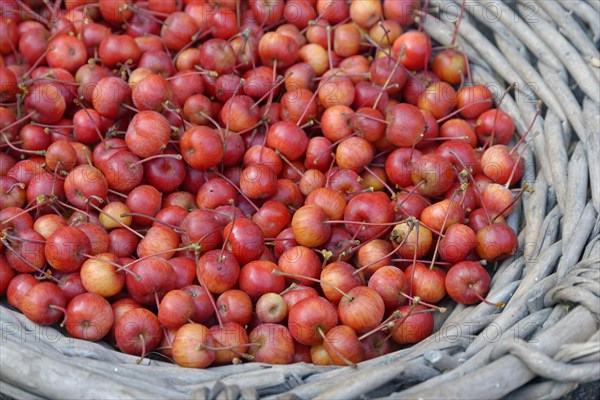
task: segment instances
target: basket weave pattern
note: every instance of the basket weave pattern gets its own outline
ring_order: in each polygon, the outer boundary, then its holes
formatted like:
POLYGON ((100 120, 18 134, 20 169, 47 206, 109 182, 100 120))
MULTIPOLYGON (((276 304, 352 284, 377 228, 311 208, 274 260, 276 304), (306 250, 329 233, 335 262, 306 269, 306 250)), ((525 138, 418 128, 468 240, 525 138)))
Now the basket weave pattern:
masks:
MULTIPOLYGON (((320 367, 303 364, 273 366, 255 363, 190 371, 161 361, 147 359, 137 366, 135 357, 122 354, 101 343, 91 343, 69 338, 52 327, 39 327, 4 305, 0 305, 1 342, 0 359, 0 391, 17 396, 52 398, 251 398, 377 398, 556 398, 576 388, 579 383, 600 379, 600 112, 600 54, 597 47, 600 36, 600 1, 519 1, 510 4, 491 0, 472 0, 466 2, 466 12, 459 26, 458 44, 468 53, 473 81, 488 83, 498 99, 510 82, 516 86, 504 99, 500 107, 513 116, 518 134, 524 134, 534 120, 529 145, 525 150, 525 182, 534 190, 524 195, 507 222, 519 232, 519 252, 497 268, 488 297, 491 302, 505 301, 506 307, 500 311, 483 303, 475 306, 450 305, 447 314, 436 316, 436 334, 413 347, 351 367, 320 367), (535 119, 538 98, 544 103, 542 114, 535 119)), ((423 19, 424 28, 441 46, 450 44, 461 5, 450 1, 428 2, 439 10, 423 19)))

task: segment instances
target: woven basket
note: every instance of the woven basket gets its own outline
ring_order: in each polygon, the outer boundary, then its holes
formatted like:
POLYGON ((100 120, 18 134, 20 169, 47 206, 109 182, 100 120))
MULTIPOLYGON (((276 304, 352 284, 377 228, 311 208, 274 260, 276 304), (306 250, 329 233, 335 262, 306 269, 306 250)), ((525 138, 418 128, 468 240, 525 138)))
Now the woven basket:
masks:
MULTIPOLYGON (((137 366, 135 357, 122 354, 101 343, 89 343, 67 337, 52 327, 39 327, 8 307, 0 305, 1 340, 0 361, 0 392, 20 398, 244 398, 382 398, 556 398, 575 389, 581 383, 600 379, 600 218, 600 55, 597 47, 600 34, 600 1, 523 1, 508 4, 491 0, 467 1, 466 12, 459 26, 459 44, 469 55, 473 80, 489 84, 499 98, 508 83, 515 83, 515 90, 505 97, 500 107, 513 116, 519 135, 525 132, 533 120, 531 143, 524 152, 526 169, 524 179, 534 191, 525 193, 508 223, 519 232, 519 252, 496 269, 488 299, 507 303, 503 311, 482 303, 475 306, 451 306, 447 313, 436 316, 436 333, 418 345, 363 363, 356 367, 320 367, 304 364, 273 366, 255 363, 198 370, 185 369, 160 361, 147 359, 137 366), (544 105, 540 118, 534 119, 539 98, 544 105)), ((424 27, 440 45, 450 44, 461 7, 452 1, 428 2, 436 11, 424 18, 424 27)))

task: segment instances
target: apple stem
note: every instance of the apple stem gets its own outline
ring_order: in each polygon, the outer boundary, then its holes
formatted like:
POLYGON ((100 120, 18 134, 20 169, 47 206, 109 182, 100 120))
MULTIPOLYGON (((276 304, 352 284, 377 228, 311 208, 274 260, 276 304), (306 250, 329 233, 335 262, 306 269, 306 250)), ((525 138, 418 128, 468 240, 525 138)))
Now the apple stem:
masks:
POLYGON ((474 178, 472 174, 471 169, 466 167, 464 163, 458 154, 451 149, 449 151, 455 158, 459 163, 462 169, 460 175, 467 175, 477 194, 479 198, 481 206, 483 209, 489 224, 492 225, 492 219, 491 219, 485 203, 482 198, 481 191, 474 178))
POLYGON ((173 249, 163 250, 159 252, 153 253, 129 262, 130 263, 124 264, 121 268, 121 269, 125 269, 132 265, 149 258, 166 254, 173 252, 184 251, 189 250, 193 248, 193 245, 188 245, 186 246, 173 249))
MULTIPOLYGON (((447 309, 444 307, 440 307, 433 304, 427 303, 421 300, 419 300, 419 304, 421 304, 432 309, 441 313, 446 313, 447 309)), ((400 295, 411 301, 415 301, 415 297, 409 295, 403 292, 399 292, 400 295)))
POLYGON ((331 30, 331 26, 327 25, 325 29, 326 29, 327 43, 327 49, 329 66, 329 70, 332 70, 333 68, 332 46, 331 30))
POLYGON ((10 194, 14 188, 18 187, 24 190, 25 188, 25 184, 21 182, 17 182, 9 187, 5 192, 5 194, 10 194))
MULTIPOLYGON (((451 207, 454 202, 454 200, 458 193, 464 190, 461 186, 455 191, 450 199, 450 202, 446 211, 441 229, 442 235, 445 230, 451 207)), ((439 247, 441 241, 443 236, 438 236, 435 247, 431 262, 429 269, 432 270, 435 264, 438 253, 439 247)))
POLYGON ((408 193, 409 196, 408 196, 399 203, 395 205, 394 206, 396 212, 400 206, 401 207, 404 203, 409 197, 414 195, 420 198, 426 202, 429 206, 431 204, 429 199, 426 198, 417 193, 416 192, 419 187, 426 183, 426 181, 422 180, 410 190, 408 191, 405 189, 401 189, 400 192, 404 192, 408 193))
POLYGON ((136 113, 138 113, 141 111, 136 108, 126 103, 123 103, 120 105, 127 109, 136 113))
MULTIPOLYGON (((357 135, 361 132, 357 130, 346 136, 336 141, 330 145, 325 149, 317 156, 313 162, 315 164, 317 164, 320 158, 330 151, 337 145, 342 142, 351 137, 357 136, 357 135)), ((334 160, 335 160, 335 154, 332 150, 331 154, 334 160)))
POLYGON ((154 217, 139 213, 128 212, 120 214, 120 217, 130 216, 135 217, 140 217, 148 219, 156 222, 169 228, 174 230, 175 231, 180 233, 183 232, 182 228, 176 226, 171 224, 169 224, 154 217))
POLYGON ((17 252, 9 243, 4 237, 0 238, 0 242, 10 251, 18 258, 28 266, 36 271, 42 275, 44 279, 49 279, 58 284, 60 281, 52 276, 51 272, 43 270, 37 267, 30 262, 17 252))
POLYGON ((254 125, 241 131, 237 132, 238 135, 242 135, 251 131, 253 131, 257 129, 259 127, 267 124, 267 121, 264 119, 262 119, 254 125))
POLYGON ((100 208, 88 200, 92 198, 96 198, 100 203, 104 201, 96 196, 90 196, 90 198, 86 199, 87 204, 94 209, 120 225, 124 228, 128 230, 137 236, 141 239, 145 238, 144 237, 144 236, 129 226, 125 224, 111 215, 105 212, 100 208))
POLYGON ((281 296, 282 296, 291 291, 297 288, 297 286, 298 286, 296 282, 292 282, 285 290, 278 294, 281 296))
MULTIPOLYGON (((413 262, 413 261, 421 263, 427 263, 431 261, 429 260, 415 259, 417 260, 402 258, 395 258, 390 261, 395 262, 403 262, 401 263, 409 262, 413 262)), ((454 264, 446 262, 439 261, 435 262, 439 265, 450 266, 454 265, 454 264)))
MULTIPOLYGON (((181 112, 181 108, 179 108, 173 104, 170 100, 167 100, 160 104, 165 110, 179 118, 181 122, 183 130, 187 126, 191 127, 194 126, 184 119, 184 117, 181 112)), ((175 132, 179 132, 179 128, 175 127, 171 124, 171 131, 175 132)))
POLYGON ((146 348, 145 339, 142 333, 139 333, 138 336, 141 342, 142 350, 141 354, 139 359, 136 360, 136 364, 141 364, 141 363, 144 359, 146 355, 146 348))
POLYGON ((361 341, 367 338, 373 334, 387 327, 389 323, 402 317, 402 313, 398 310, 396 310, 390 314, 390 316, 383 321, 377 326, 370 331, 362 335, 363 336, 358 337, 358 340, 361 341))
POLYGON ((94 255, 86 254, 84 252, 83 256, 89 259, 92 259, 109 264, 115 267, 115 271, 118 272, 122 270, 133 275, 136 280, 139 281, 142 279, 139 275, 130 270, 130 269, 127 267, 133 263, 130 263, 125 265, 121 265, 119 264, 103 258, 98 257, 98 255, 94 255))
POLYGON ((340 294, 350 301, 352 301, 354 298, 346 293, 342 290, 336 286, 328 282, 318 279, 303 275, 284 272, 276 268, 275 268, 270 272, 275 275, 288 277, 298 279, 302 279, 311 281, 328 286, 339 292, 340 294))
POLYGON ((245 354, 235 350, 235 349, 240 348, 259 347, 262 345, 259 343, 242 343, 234 345, 226 346, 221 342, 213 338, 221 347, 215 347, 203 345, 200 345, 202 349, 217 351, 229 350, 242 357, 248 356, 245 354))
POLYGON ((12 241, 17 241, 31 243, 45 244, 47 242, 44 240, 26 239, 14 236, 7 233, 5 228, 0 236, 0 239, 4 239, 4 238, 8 239, 12 241))
POLYGON ((108 189, 108 192, 115 195, 125 199, 127 199, 128 196, 112 189, 108 189))
POLYGON ((60 200, 56 200, 57 203, 61 206, 68 209, 81 213, 88 217, 88 219, 93 217, 90 214, 84 211, 72 206, 67 203, 63 202, 60 200))
MULTIPOLYGON (((318 94, 318 89, 315 89, 315 90, 312 96, 300 117, 297 122, 297 126, 301 127, 302 122, 305 117, 307 112, 308 112, 310 104, 313 103, 313 102, 318 94)), ((328 80, 335 75, 337 75, 337 73, 329 77, 328 80)))
POLYGON ((492 219, 494 220, 502 215, 510 208, 514 205, 523 194, 526 191, 532 191, 528 183, 526 182, 523 187, 519 190, 518 194, 514 197, 510 204, 509 204, 500 212, 492 219))
MULTIPOLYGON (((390 124, 390 122, 384 119, 379 118, 366 114, 358 112, 353 115, 360 117, 361 117, 375 121, 389 126, 390 124)), ((375 106, 371 108, 375 109, 377 107, 375 106)))
POLYGON ((232 212, 231 227, 223 241, 223 243, 218 259, 219 263, 223 261, 225 248, 228 242, 232 232, 235 226, 235 218, 236 214, 235 209, 235 204, 233 199, 229 199, 229 202, 232 208, 232 212))
POLYGON ((415 225, 417 226, 416 235, 416 242, 417 244, 414 249, 413 255, 413 259, 411 273, 409 291, 409 295, 412 296, 413 294, 413 288, 415 269, 417 254, 418 244, 419 246, 420 221, 416 219, 415 225))
MULTIPOLYGON (((366 242, 361 243, 360 241, 356 239, 358 235, 360 232, 360 230, 357 230, 353 235, 345 244, 340 250, 342 250, 339 254, 339 258, 349 255, 357 250, 365 244, 366 242)), ((326 261, 324 258, 324 262, 326 261)))
POLYGON ((213 118, 209 115, 203 112, 198 113, 205 118, 213 124, 222 137, 224 137, 224 133, 219 123, 213 118))
MULTIPOLYGON (((377 97, 372 107, 374 109, 376 109, 381 99, 384 92, 385 91, 387 91, 388 87, 393 75, 399 66, 404 53, 404 49, 406 47, 403 45, 400 51, 400 54, 397 59, 392 70, 386 80, 383 86, 379 92, 377 97)), ((389 121, 386 121, 386 124, 389 125, 389 121)))
MULTIPOLYGON (((409 230, 408 232, 401 241, 392 251, 376 260, 373 261, 365 265, 354 271, 353 272, 352 274, 355 275, 375 264, 392 255, 402 246, 403 246, 405 242, 409 236, 414 227, 414 223, 410 223, 409 226, 409 230)), ((393 238, 391 242, 394 242, 393 238)))
MULTIPOLYGON (((392 58, 392 55, 390 49, 382 47, 380 43, 375 42, 367 33, 362 34, 362 38, 367 40, 368 44, 369 43, 379 51, 380 51, 384 54, 389 58, 392 58)), ((401 57, 398 58, 401 59, 401 57)))
POLYGON ((57 310, 62 312, 64 316, 59 326, 62 328, 63 327, 64 327, 67 321, 67 312, 65 308, 63 307, 52 304, 51 304, 47 306, 49 307, 48 308, 57 310))
POLYGON ((493 303, 484 298, 473 286, 473 284, 469 284, 468 287, 472 290, 474 294, 480 301, 484 303, 495 307, 499 309, 504 308, 505 304, 502 300, 497 303, 493 303))
POLYGON ((45 195, 42 195, 37 197, 34 201, 37 203, 23 210, 9 218, 3 221, 2 222, 1 220, 2 224, 6 224, 14 219, 19 217, 24 214, 34 210, 40 207, 49 203, 50 203, 50 198, 45 195))
POLYGON ((241 77, 240 80, 237 85, 231 97, 232 101, 229 102, 228 109, 228 117, 226 121, 225 122, 225 130, 224 134, 222 131, 222 139, 224 142, 225 138, 225 134, 229 132, 229 128, 231 117, 231 111, 233 104, 234 100, 233 100, 237 94, 239 90, 244 84, 245 80, 241 77))
MULTIPOLYGON (((255 103, 249 108, 252 109, 258 106, 264 99, 268 97, 270 98, 273 96, 273 92, 286 81, 286 79, 293 75, 293 71, 292 70, 285 78, 281 76, 277 76, 273 78, 273 82, 277 81, 274 85, 272 89, 267 93, 266 93, 257 100, 256 99, 255 103)), ((276 72, 276 65, 274 62, 274 76, 276 72)), ((266 114, 262 116, 264 117, 267 114, 265 113, 266 114)))
POLYGON ((484 150, 489 146, 491 146, 494 144, 494 140, 495 134, 498 115, 500 110, 500 106, 506 95, 516 86, 516 82, 512 82, 505 90, 497 104, 492 127, 492 131, 490 137, 483 146, 484 150))
POLYGON ((181 160, 182 158, 181 154, 157 154, 135 162, 130 165, 131 166, 135 166, 155 159, 164 158, 173 158, 177 160, 181 160))
POLYGON ((304 172, 303 172, 295 165, 284 155, 282 154, 280 150, 276 149, 275 148, 275 153, 287 164, 299 175, 302 176, 304 176, 304 172))
POLYGON ((367 166, 365 164, 364 169, 370 174, 388 190, 392 196, 393 196, 395 192, 394 191, 389 185, 389 184, 382 179, 371 169, 367 166))
POLYGON ((334 224, 349 224, 353 225, 374 226, 394 226, 403 221, 394 221, 386 223, 380 223, 360 221, 342 220, 326 220, 328 221, 323 221, 323 223, 334 224))
POLYGON ((415 307, 420 303, 420 299, 418 296, 414 296, 414 301, 411 305, 406 315, 400 315, 399 318, 389 322, 388 325, 390 327, 390 331, 386 337, 379 342, 380 344, 386 341, 392 337, 394 333, 407 319, 410 316, 414 313, 415 307))
POLYGON ((135 5, 129 4, 124 4, 124 10, 129 10, 135 13, 143 14, 150 19, 152 19, 156 22, 162 25, 164 24, 164 21, 155 17, 167 18, 170 14, 162 13, 157 11, 153 11, 148 9, 141 8, 135 5))
POLYGON ((442 117, 436 121, 439 125, 440 124, 452 118, 458 114, 465 109, 477 104, 490 103, 494 102, 493 101, 492 99, 482 99, 484 100, 480 100, 473 102, 472 102, 462 107, 455 110, 451 113, 442 117))
POLYGON ((46 27, 50 27, 50 22, 45 18, 39 14, 35 12, 27 5, 20 0, 16 0, 16 2, 23 11, 26 14, 33 19, 44 24, 46 27))
POLYGON ((259 207, 250 199, 245 195, 237 185, 224 175, 217 171, 213 171, 215 174, 225 180, 234 187, 243 198, 257 211, 259 211, 259 207))
MULTIPOLYGON (((519 161, 522 157, 529 144, 533 142, 534 138, 540 133, 536 132, 533 137, 530 141, 526 143, 522 150, 520 151, 511 171, 511 174, 505 186, 507 188, 509 188, 514 177, 516 170, 519 161)), ((514 147, 509 153, 510 156, 512 152, 516 147, 514 147)), ((520 139, 522 139, 526 136, 524 136, 520 139)))
POLYGON ((542 105, 542 101, 538 99, 536 111, 532 120, 527 130, 518 141, 513 148, 509 153, 510 156, 514 150, 520 145, 525 138, 531 131, 536 120, 540 114, 541 113, 542 105))
MULTIPOLYGON (((201 27, 191 36, 190 41, 177 51, 177 52, 171 59, 173 66, 176 67, 176 65, 175 61, 181 53, 190 47, 197 41, 202 38, 210 34, 206 32, 202 33, 203 28, 205 27, 201 27)), ((160 24, 163 25, 164 23, 160 24)))
POLYGON ((14 144, 10 142, 9 138, 3 133, 1 133, 2 136, 5 142, 5 144, 13 150, 22 153, 29 154, 41 156, 45 156, 46 151, 44 150, 28 150, 19 148, 15 146, 14 145, 14 144))
MULTIPOLYGON (((272 89, 269 92, 269 96, 267 102, 265 106, 265 111, 263 114, 263 119, 268 113, 273 100, 275 88, 278 86, 274 85, 272 89)), ((277 76, 277 60, 276 58, 273 62, 273 66, 272 77, 271 83, 272 83, 276 82, 277 76)), ((257 105, 257 102, 253 103, 257 105)))
POLYGON ((220 327, 223 327, 223 322, 219 311, 217 306, 213 295, 209 292, 204 278, 201 270, 199 267, 199 263, 200 253, 199 249, 195 249, 194 255, 197 272, 197 277, 201 284, 206 290, 212 306, 214 310, 220 327))
POLYGON ((324 187, 327 188, 329 187, 330 179, 335 173, 331 173, 332 170, 334 166, 336 159, 335 161, 335 156, 336 155, 332 154, 332 159, 328 168, 328 170, 326 174, 326 181, 324 187))
POLYGON ((334 342, 328 339, 323 331, 320 326, 317 326, 316 329, 319 334, 322 338, 324 343, 328 343, 335 354, 345 363, 349 366, 353 368, 357 368, 357 364, 349 360, 335 347, 334 342))

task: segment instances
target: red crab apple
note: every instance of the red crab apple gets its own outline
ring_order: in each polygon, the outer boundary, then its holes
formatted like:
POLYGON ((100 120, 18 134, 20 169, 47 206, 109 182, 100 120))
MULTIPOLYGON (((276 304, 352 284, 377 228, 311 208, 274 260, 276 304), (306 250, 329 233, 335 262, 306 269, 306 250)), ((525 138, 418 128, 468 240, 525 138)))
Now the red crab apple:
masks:
POLYGON ((83 293, 71 299, 67 307, 67 319, 66 328, 70 335, 78 339, 82 339, 90 341, 97 341, 103 338, 108 333, 114 322, 114 314, 110 304, 106 299, 96 294, 90 293, 83 293))

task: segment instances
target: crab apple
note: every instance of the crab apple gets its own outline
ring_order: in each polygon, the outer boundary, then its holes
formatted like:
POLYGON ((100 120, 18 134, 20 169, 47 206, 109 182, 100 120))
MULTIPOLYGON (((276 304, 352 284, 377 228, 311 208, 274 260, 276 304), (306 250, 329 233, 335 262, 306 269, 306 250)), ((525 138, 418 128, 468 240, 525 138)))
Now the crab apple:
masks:
POLYGON ((465 216, 463 209, 457 201, 453 199, 444 199, 426 207, 421 214, 421 222, 431 229, 441 232, 445 231, 449 227, 455 224, 464 222, 465 216))
POLYGON ((266 293, 272 292, 279 293, 285 290, 285 278, 282 276, 274 274, 272 271, 278 269, 277 264, 269 261, 257 260, 248 263, 241 269, 238 282, 239 288, 245 292, 251 297, 256 299, 266 293))
POLYGON ((205 283, 207 288, 211 293, 220 294, 235 287, 238 282, 240 271, 239 263, 231 251, 216 249, 207 252, 201 256, 198 261, 197 274, 202 276, 202 280, 198 280, 205 283))
POLYGON ((224 151, 223 140, 217 131, 205 126, 196 126, 186 131, 180 139, 181 153, 185 162, 193 168, 204 170, 217 165, 223 160, 224 151))
POLYGON ((492 108, 494 96, 487 86, 482 84, 475 84, 470 86, 466 85, 459 89, 457 93, 457 109, 461 111, 459 113, 463 118, 470 119, 477 118, 484 112, 492 108))
POLYGON ((461 51, 454 49, 446 49, 434 55, 431 65, 432 71, 444 81, 451 85, 456 85, 460 84, 467 69, 465 56, 461 51))
POLYGON ((64 314, 66 302, 65 296, 58 286, 50 282, 43 282, 34 286, 23 295, 21 302, 21 310, 26 317, 31 321, 39 325, 52 325, 59 321, 64 314))
POLYGON ((225 364, 232 363, 235 359, 248 352, 249 347, 247 346, 249 342, 248 334, 243 326, 234 322, 227 322, 222 325, 223 326, 217 325, 210 327, 210 331, 216 343, 215 358, 214 364, 225 364), (222 348, 221 347, 231 348, 231 350, 222 348))
POLYGON ((520 181, 524 172, 524 161, 518 152, 505 145, 493 145, 483 152, 481 159, 481 165, 483 173, 494 182, 502 185, 520 181))
POLYGON ((346 228, 350 233, 355 234, 357 239, 361 241, 366 241, 380 235, 388 229, 388 224, 392 222, 394 217, 394 212, 391 205, 391 201, 387 194, 383 192, 366 192, 357 195, 350 200, 347 205, 344 212, 344 220, 347 221, 346 228), (361 225, 362 222, 375 225, 361 225))
POLYGON ((253 305, 252 300, 246 292, 236 289, 232 289, 223 293, 217 298, 216 305, 220 316, 223 323, 231 322, 235 322, 243 326, 249 323, 252 318, 253 305))
POLYGON ((94 109, 103 117, 115 120, 122 118, 129 112, 122 104, 130 104, 132 91, 128 84, 120 78, 112 76, 108 76, 100 79, 95 86, 92 93, 92 101, 94 109))
POLYGON ((337 325, 326 333, 323 345, 324 350, 330 355, 333 364, 343 366, 355 364, 363 360, 363 352, 362 347, 355 330, 347 325, 337 325))
POLYGON ((385 305, 380 295, 374 290, 365 286, 358 286, 349 290, 346 295, 342 297, 338 305, 338 314, 340 323, 349 326, 359 333, 365 333, 375 328, 382 322, 385 312, 385 305))
POLYGON ((104 175, 100 170, 90 164, 77 165, 73 170, 69 172, 64 184, 64 188, 65 194, 70 203, 77 208, 84 209, 89 205, 87 203, 98 204, 100 200, 106 199, 108 192, 108 184, 104 175))
POLYGON ((76 227, 68 226, 64 226, 56 230, 47 238, 44 250, 47 262, 54 268, 66 273, 79 271, 87 256, 91 251, 91 242, 85 233, 76 227))
POLYGON ((279 324, 269 323, 264 323, 257 326, 249 333, 248 337, 250 343, 257 343, 249 348, 248 354, 254 357, 254 361, 272 364, 291 364, 294 358, 295 350, 294 339, 287 327, 279 324))
POLYGON ((475 131, 478 137, 480 144, 494 145, 499 144, 504 145, 508 144, 514 135, 515 129, 514 122, 511 116, 503 111, 498 109, 489 109, 478 116, 475 126, 475 131))
POLYGON ((258 225, 248 218, 237 218, 226 225, 223 230, 222 237, 225 242, 225 248, 231 251, 234 256, 238 261, 240 265, 245 265, 250 262, 258 259, 262 254, 264 250, 264 237, 262 231, 258 225))
POLYGON ((164 327, 172 329, 177 329, 188 322, 196 312, 195 308, 196 306, 193 297, 188 292, 181 290, 172 290, 164 296, 159 305, 157 315, 160 322, 164 327))
POLYGON ((328 217, 324 210, 320 207, 316 205, 305 205, 296 211, 292 218, 291 225, 295 240, 301 245, 311 248, 317 247, 323 245, 329 238, 331 234, 331 225, 327 223, 328 217))
POLYGON ((391 237, 394 243, 398 246, 396 251, 399 256, 403 258, 412 259, 413 257, 420 258, 426 255, 430 250, 432 243, 432 232, 421 224, 413 224, 409 222, 402 222, 394 227, 391 234, 391 237))
POLYGON ((325 334, 338 324, 338 315, 336 310, 332 304, 327 300, 319 296, 310 296, 298 302, 289 310, 288 319, 288 324, 289 330, 293 338, 300 343, 309 346, 322 343, 323 339, 321 333, 325 334))
POLYGON ((483 259, 490 261, 500 261, 510 257, 515 254, 518 246, 518 239, 516 234, 511 227, 504 223, 493 223, 484 227, 477 231, 477 244, 475 249, 478 255, 483 259))
POLYGON ((422 341, 433 333, 434 325, 434 321, 432 313, 428 309, 421 305, 411 306, 406 305, 397 309, 402 313, 402 316, 395 324, 392 335, 392 339, 399 344, 413 344, 422 341))
POLYGON ((342 292, 347 292, 356 287, 364 285, 360 275, 356 273, 356 269, 349 263, 342 261, 335 261, 325 266, 321 272, 320 279, 320 286, 324 295, 330 302, 335 304, 339 303, 343 296, 342 292))
MULTIPOLYGON (((304 276, 310 278, 315 279, 319 278, 321 271, 321 261, 316 252, 308 247, 300 246, 293 246, 283 252, 280 256, 278 262, 278 266, 281 271, 285 273, 304 276)), ((314 286, 314 281, 300 277, 296 278, 294 277, 292 280, 304 285, 310 286, 314 286)))
POLYGON ((452 263, 457 263, 465 259, 468 255, 475 247, 477 243, 477 238, 475 232, 468 226, 461 223, 457 223, 449 227, 440 241, 439 248, 438 250, 441 258, 446 261, 452 263))
POLYGON ((90 341, 98 341, 108 334, 114 322, 114 314, 111 305, 105 298, 93 293, 83 293, 74 297, 68 304, 66 308, 66 312, 67 322, 65 326, 70 335, 75 338, 90 341))
POLYGON ((116 345, 122 351, 127 354, 143 356, 147 353, 153 351, 161 342, 163 335, 163 331, 159 321, 155 314, 147 309, 140 307, 133 306, 116 320, 114 329, 116 345))
POLYGON ((431 197, 440 196, 448 190, 454 182, 455 177, 455 173, 454 169, 449 161, 443 157, 435 154, 427 154, 422 157, 413 163, 412 180, 413 184, 418 186, 418 192, 424 195, 431 197))
POLYGON ((37 83, 28 88, 28 92, 25 98, 24 107, 26 113, 31 114, 31 119, 36 122, 49 125, 57 123, 63 116, 66 110, 67 106, 65 99, 58 88, 55 85, 47 83, 37 83))
POLYGON ((258 319, 263 323, 278 323, 286 319, 288 310, 287 309, 287 305, 285 299, 280 294, 274 293, 264 293, 258 300, 256 304, 256 314, 258 319))
POLYGON ((157 257, 151 257, 135 262, 130 268, 131 273, 127 273, 126 280, 126 286, 132 298, 141 304, 146 305, 156 304, 157 300, 161 299, 170 291, 175 289, 176 276, 172 266, 164 259, 157 257))
POLYGON ((387 139, 393 144, 400 147, 411 147, 419 142, 426 129, 426 125, 425 118, 418 108, 408 103, 400 103, 390 107, 386 115, 386 119, 389 123, 387 128, 386 135, 387 139))
POLYGON ((400 269, 389 264, 378 269, 370 278, 368 283, 368 287, 376 291, 382 299, 387 310, 394 309, 406 303, 407 299, 402 295, 410 291, 408 278, 404 272, 400 269))
POLYGON ((125 271, 118 269, 118 258, 114 255, 110 253, 102 253, 85 261, 82 266, 80 271, 80 275, 83 287, 90 293, 94 293, 103 297, 110 297, 119 293, 123 288, 125 284, 125 271))
POLYGON ((470 261, 462 261, 451 267, 446 276, 445 284, 447 292, 452 299, 461 304, 465 304, 469 305, 478 303, 488 292, 490 288, 490 278, 488 272, 479 263, 470 261))
POLYGON ((394 57, 399 57, 403 66, 412 71, 418 71, 423 69, 431 56, 431 52, 432 46, 430 37, 424 32, 414 30, 410 30, 402 34, 393 42, 392 53, 394 57))

